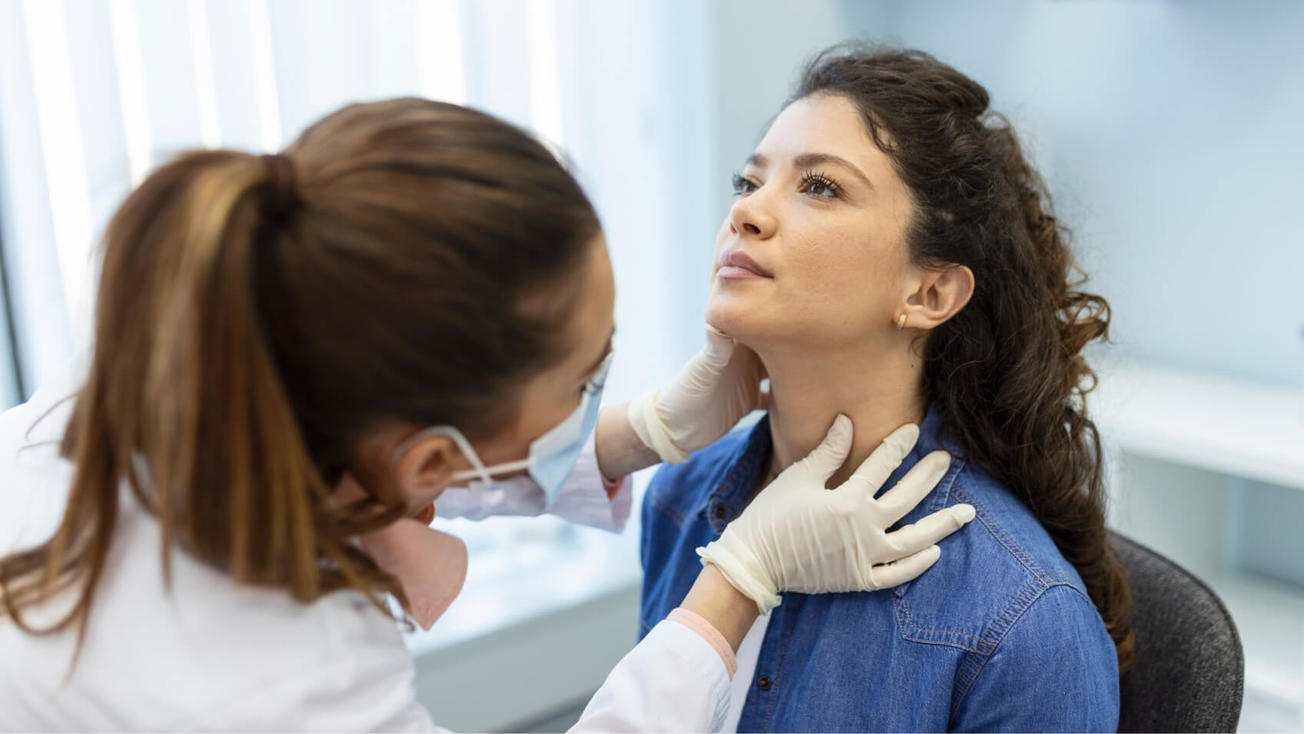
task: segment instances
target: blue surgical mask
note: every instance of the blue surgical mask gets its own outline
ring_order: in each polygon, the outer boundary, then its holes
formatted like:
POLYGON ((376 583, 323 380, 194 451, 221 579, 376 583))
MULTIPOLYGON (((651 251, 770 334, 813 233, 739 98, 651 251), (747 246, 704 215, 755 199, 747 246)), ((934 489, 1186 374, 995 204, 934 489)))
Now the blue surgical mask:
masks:
POLYGON ((584 389, 580 404, 575 411, 555 427, 532 442, 526 459, 486 466, 460 430, 450 425, 434 426, 426 429, 404 442, 395 452, 398 457, 413 443, 434 436, 446 436, 454 442, 472 465, 472 469, 454 473, 452 479, 453 483, 468 482, 467 487, 473 491, 491 490, 496 484, 493 476, 525 470, 544 492, 546 498, 545 507, 551 508, 574 467, 585 444, 595 429, 600 406, 602 392, 612 359, 610 353, 591 376, 584 389))

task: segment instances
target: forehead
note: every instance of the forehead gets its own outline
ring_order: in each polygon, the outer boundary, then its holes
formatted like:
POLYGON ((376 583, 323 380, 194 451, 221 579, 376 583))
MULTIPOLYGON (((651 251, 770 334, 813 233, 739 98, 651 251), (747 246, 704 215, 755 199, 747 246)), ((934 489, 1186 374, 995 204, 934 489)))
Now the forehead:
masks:
POLYGON ((832 95, 813 95, 798 100, 784 108, 776 118, 756 149, 757 153, 772 161, 787 159, 802 153, 815 152, 838 155, 866 168, 875 168, 887 158, 877 147, 864 124, 859 110, 847 97, 832 95))

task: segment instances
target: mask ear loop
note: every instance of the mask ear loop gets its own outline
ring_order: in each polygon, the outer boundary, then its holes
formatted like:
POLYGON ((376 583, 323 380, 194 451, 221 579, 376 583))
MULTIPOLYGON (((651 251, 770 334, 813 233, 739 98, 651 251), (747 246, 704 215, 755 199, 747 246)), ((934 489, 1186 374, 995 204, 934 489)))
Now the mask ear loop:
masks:
POLYGON ((454 481, 465 478, 468 473, 473 477, 477 477, 486 485, 490 484, 492 480, 487 468, 466 438, 455 428, 451 426, 435 426, 423 430, 403 442, 395 449, 394 458, 396 463, 404 453, 417 443, 430 437, 444 436, 451 439, 471 464, 473 468, 468 471, 456 472, 453 476, 454 481))

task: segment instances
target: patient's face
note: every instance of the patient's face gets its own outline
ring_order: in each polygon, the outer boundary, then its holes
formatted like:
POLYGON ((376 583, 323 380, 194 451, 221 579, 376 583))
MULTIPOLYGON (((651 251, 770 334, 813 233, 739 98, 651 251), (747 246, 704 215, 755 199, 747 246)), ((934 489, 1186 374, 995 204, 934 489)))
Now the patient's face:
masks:
POLYGON ((887 156, 873 143, 856 107, 844 97, 820 95, 799 100, 782 111, 735 180, 737 199, 720 230, 715 247, 715 267, 706 321, 758 350, 769 346, 831 348, 872 344, 885 341, 904 302, 910 264, 904 236, 911 208, 910 195, 887 156), (727 263, 739 251, 755 262, 727 263))

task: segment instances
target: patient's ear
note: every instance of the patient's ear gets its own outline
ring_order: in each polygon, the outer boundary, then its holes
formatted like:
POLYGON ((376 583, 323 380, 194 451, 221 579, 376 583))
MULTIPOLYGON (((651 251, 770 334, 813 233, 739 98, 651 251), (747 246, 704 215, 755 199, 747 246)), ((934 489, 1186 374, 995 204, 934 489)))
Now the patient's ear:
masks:
POLYGON ((955 265, 939 270, 921 270, 914 291, 908 294, 905 301, 904 313, 906 317, 903 327, 928 330, 936 327, 945 322, 966 306, 972 296, 975 282, 973 273, 967 266, 955 265))

